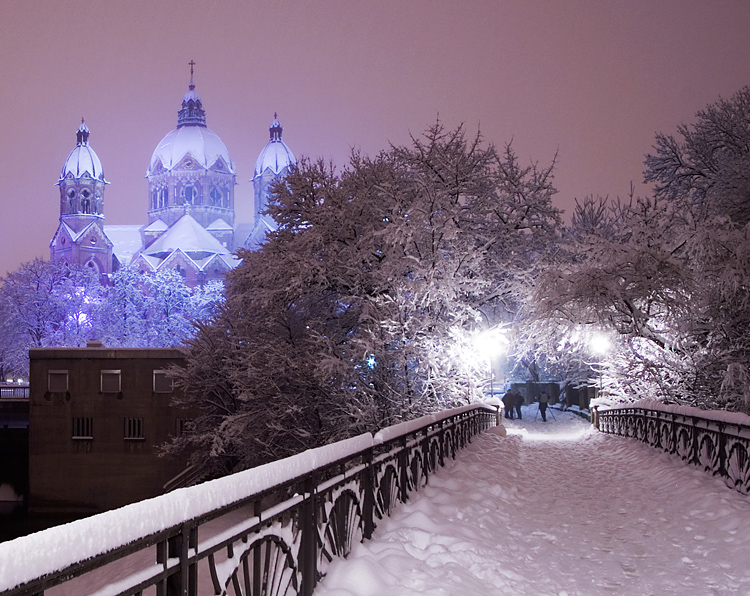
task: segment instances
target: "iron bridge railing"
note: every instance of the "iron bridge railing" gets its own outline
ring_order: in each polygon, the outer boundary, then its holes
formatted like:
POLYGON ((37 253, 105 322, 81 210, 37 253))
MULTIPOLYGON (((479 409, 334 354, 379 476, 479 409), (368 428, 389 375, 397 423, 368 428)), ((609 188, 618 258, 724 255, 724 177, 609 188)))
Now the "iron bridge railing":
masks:
POLYGON ((0 596, 95 593, 99 596, 228 594, 237 596, 302 594, 309 596, 334 557, 346 557, 355 543, 371 537, 378 522, 427 482, 429 476, 470 442, 473 436, 497 423, 497 409, 476 404, 387 428, 373 437, 370 433, 224 478, 191 487, 8 542, 0 544, 0 596))
POLYGON ((690 408, 696 415, 684 413, 639 407, 619 407, 610 409, 595 409, 593 418, 600 431, 636 439, 672 454, 713 474, 724 478, 728 486, 746 494, 750 493, 750 426, 719 419, 712 419, 709 411, 704 416, 697 415, 700 410, 690 408))

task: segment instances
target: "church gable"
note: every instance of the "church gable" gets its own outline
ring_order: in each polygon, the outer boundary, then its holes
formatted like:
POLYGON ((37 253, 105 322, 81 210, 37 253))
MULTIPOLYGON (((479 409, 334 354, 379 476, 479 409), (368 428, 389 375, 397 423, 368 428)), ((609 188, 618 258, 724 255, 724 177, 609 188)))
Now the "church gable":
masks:
POLYGON ((50 243, 50 247, 53 252, 63 250, 69 250, 74 243, 74 240, 71 229, 65 223, 61 223, 58 227, 50 243))
POLYGON ((105 250, 110 250, 113 248, 113 244, 104 232, 97 222, 92 222, 78 234, 75 240, 76 245, 83 248, 105 250))
POLYGON ((203 166, 188 152, 178 163, 173 169, 176 170, 204 170, 203 166))
POLYGON ((215 172, 230 173, 230 169, 228 165, 221 155, 219 156, 214 163, 210 166, 210 170, 215 172))

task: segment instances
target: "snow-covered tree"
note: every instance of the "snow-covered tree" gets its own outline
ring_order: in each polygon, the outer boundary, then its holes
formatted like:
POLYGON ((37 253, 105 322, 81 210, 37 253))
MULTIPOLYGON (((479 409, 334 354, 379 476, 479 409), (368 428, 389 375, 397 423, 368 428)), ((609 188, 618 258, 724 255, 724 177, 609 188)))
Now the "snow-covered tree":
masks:
POLYGON ((555 317, 587 326, 610 329, 619 337, 621 350, 612 356, 609 367, 610 391, 631 399, 645 394, 704 407, 750 411, 750 304, 748 300, 750 274, 750 88, 744 88, 730 100, 721 100, 698 113, 696 124, 679 126, 680 141, 669 135, 657 135, 656 154, 647 156, 645 178, 654 184, 654 197, 611 202, 587 200, 577 207, 568 238, 568 260, 545 274, 537 289, 537 310, 548 321, 555 317))
POLYGON ((22 265, 3 279, 0 291, 0 313, 2 330, 0 341, 5 373, 28 375, 28 348, 41 347, 59 345, 84 345, 94 332, 97 306, 100 298, 101 288, 95 275, 89 270, 37 259, 22 265))
POLYGON ((695 123, 679 125, 676 136, 659 133, 656 138, 655 153, 646 156, 645 181, 654 183, 656 197, 678 203, 681 208, 677 215, 686 213, 695 220, 702 221, 716 215, 729 217, 733 222, 741 226, 750 222, 750 86, 745 86, 729 99, 720 99, 697 113, 695 123))
POLYGON ((104 285, 90 269, 37 259, 23 265, 3 279, 0 291, 0 361, 3 374, 24 375, 28 373, 28 349, 32 347, 83 347, 91 339, 102 340, 108 347, 159 347, 179 345, 196 332, 192 321, 208 320, 214 313, 217 305, 223 301, 223 285, 217 281, 191 291, 177 272, 169 271, 148 275, 131 268, 121 269, 112 276, 109 283, 104 285))
POLYGON ((198 450, 196 457, 217 456, 225 467, 246 466, 477 398, 479 360, 465 357, 474 334, 491 325, 511 321, 529 295, 535 271, 557 236, 559 214, 552 206, 552 168, 522 167, 510 147, 499 153, 478 136, 467 139, 462 128, 449 131, 438 123, 406 147, 392 147, 372 159, 355 153, 340 175, 322 162, 303 160, 276 189, 267 211, 280 225, 258 253, 241 253, 244 262, 228 276, 227 299, 211 327, 202 327, 190 350, 187 368, 177 374, 187 397, 185 404, 204 408, 205 415, 195 423, 195 432, 181 443, 198 450))

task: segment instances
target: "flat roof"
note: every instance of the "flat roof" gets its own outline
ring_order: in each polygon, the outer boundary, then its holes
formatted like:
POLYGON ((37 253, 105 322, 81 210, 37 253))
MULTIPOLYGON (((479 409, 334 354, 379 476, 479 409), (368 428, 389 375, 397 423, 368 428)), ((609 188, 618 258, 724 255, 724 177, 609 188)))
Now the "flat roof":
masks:
POLYGON ((118 348, 96 347, 45 347, 43 348, 29 348, 29 356, 31 360, 52 359, 155 359, 184 358, 185 354, 183 350, 177 347, 163 348, 148 347, 144 348, 118 348))

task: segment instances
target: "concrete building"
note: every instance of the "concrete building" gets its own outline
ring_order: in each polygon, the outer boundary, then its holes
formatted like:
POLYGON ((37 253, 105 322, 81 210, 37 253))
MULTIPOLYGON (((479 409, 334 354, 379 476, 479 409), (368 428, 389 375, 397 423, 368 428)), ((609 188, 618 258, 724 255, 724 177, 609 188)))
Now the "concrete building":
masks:
POLYGON ((186 469, 185 462, 159 457, 159 446, 182 432, 192 415, 170 404, 175 392, 166 373, 169 365, 183 363, 182 353, 176 348, 157 349, 145 348, 110 349, 94 345, 86 348, 36 348, 30 352, 29 512, 59 512, 94 513, 163 494, 166 484, 186 469))

